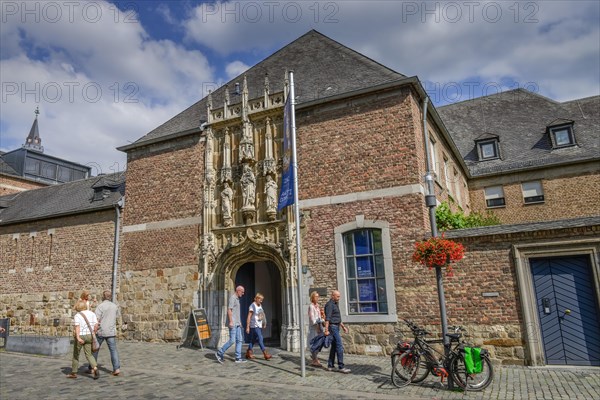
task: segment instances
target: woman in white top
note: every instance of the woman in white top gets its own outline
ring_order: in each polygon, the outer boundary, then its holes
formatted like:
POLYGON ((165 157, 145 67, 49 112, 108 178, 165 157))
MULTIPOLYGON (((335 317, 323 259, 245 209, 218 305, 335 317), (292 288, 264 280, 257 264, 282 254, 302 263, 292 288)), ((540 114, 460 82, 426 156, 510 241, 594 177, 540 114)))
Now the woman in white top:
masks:
POLYGON ((92 354, 92 341, 93 339, 92 332, 95 332, 98 321, 96 315, 87 309, 86 301, 81 299, 76 302, 75 309, 77 312, 74 317, 74 332, 75 338, 74 342, 71 373, 66 377, 71 378, 77 378, 77 372, 79 365, 79 356, 82 347, 84 349, 84 353, 93 371, 94 379, 99 379, 99 372, 96 361, 92 354))
MULTIPOLYGON (((323 320, 322 317, 321 309, 318 303, 319 295, 316 291, 312 291, 310 295, 311 303, 308 308, 309 328, 309 333, 307 341, 310 350, 310 341, 320 333, 322 332, 321 324, 323 320)), ((317 367, 322 367, 322 365, 318 359, 318 353, 311 352, 311 365, 317 367)))
POLYGON ((250 340, 246 355, 247 360, 255 358, 252 351, 255 338, 257 338, 260 347, 263 353, 265 360, 269 360, 272 356, 268 354, 263 342, 262 329, 266 327, 266 319, 262 304, 264 297, 261 293, 257 293, 255 297, 254 302, 250 305, 246 325, 246 333, 250 335, 250 340))

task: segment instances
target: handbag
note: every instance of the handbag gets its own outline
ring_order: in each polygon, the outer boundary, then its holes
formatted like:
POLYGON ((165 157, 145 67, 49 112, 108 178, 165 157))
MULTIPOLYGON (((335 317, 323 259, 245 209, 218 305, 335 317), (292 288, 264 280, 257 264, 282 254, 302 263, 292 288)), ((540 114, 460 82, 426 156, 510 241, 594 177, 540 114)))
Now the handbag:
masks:
POLYGON ((100 346, 98 341, 96 335, 91 327, 91 326, 85 314, 81 313, 82 316, 86 322, 87 325, 92 335, 92 352, 94 353, 98 351, 100 346))

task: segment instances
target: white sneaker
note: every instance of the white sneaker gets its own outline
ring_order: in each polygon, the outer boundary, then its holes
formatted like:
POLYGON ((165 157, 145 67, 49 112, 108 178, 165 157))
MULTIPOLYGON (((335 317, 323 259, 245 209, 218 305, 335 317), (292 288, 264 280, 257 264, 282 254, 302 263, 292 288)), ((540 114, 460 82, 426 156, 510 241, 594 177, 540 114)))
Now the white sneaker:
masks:
POLYGON ((222 356, 220 356, 218 352, 215 352, 215 356, 218 362, 222 364, 224 360, 222 356))
POLYGON ((244 359, 237 359, 236 358, 235 363, 245 363, 248 361, 244 359))
POLYGON ((338 370, 340 372, 345 374, 349 374, 351 371, 350 369, 346 368, 342 368, 338 370))

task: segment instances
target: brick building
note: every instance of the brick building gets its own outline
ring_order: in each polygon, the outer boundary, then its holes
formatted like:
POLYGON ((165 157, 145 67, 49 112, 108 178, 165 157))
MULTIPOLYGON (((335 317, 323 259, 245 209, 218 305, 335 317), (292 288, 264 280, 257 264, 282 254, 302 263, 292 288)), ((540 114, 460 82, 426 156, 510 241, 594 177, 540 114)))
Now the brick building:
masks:
MULTIPOLYGON (((504 210, 495 209, 506 225, 447 233, 467 244, 467 258, 459 263, 454 277, 445 280, 450 323, 468 326, 476 342, 490 348, 493 357, 507 363, 553 364, 540 345, 549 339, 540 335, 535 278, 550 255, 547 248, 560 249, 559 259, 574 257, 590 275, 592 304, 598 306, 598 258, 600 213, 559 198, 565 185, 586 183, 590 188, 575 186, 581 194, 599 192, 597 146, 599 134, 598 97, 580 101, 583 117, 576 114, 578 104, 558 103, 533 95, 527 105, 544 116, 542 129, 551 132, 533 142, 534 150, 554 139, 559 146, 543 149, 548 153, 544 163, 531 162, 532 168, 518 167, 519 149, 532 144, 521 142, 521 137, 503 116, 511 102, 489 96, 478 101, 496 105, 486 110, 488 125, 480 128, 476 100, 437 109, 430 105, 424 114, 426 94, 417 77, 406 77, 312 30, 130 145, 119 148, 127 153, 127 202, 123 212, 118 271, 118 298, 128 329, 122 334, 129 339, 178 341, 190 309, 205 307, 212 332, 210 345, 216 346, 228 337, 224 328, 227 298, 238 283, 247 287, 242 309, 247 309, 255 292, 262 292, 269 323, 265 335, 270 345, 299 350, 299 302, 305 311, 311 289, 326 295, 336 287, 342 292, 341 311, 352 332, 345 337, 348 352, 387 354, 395 344, 395 335, 404 330, 401 320, 406 317, 439 331, 439 312, 434 273, 410 261, 414 242, 429 235, 428 211, 424 203, 425 139, 436 171, 436 196, 466 210, 483 210, 486 188, 507 185, 504 210), (296 281, 295 230, 291 208, 277 213, 274 196, 282 180, 283 105, 289 90, 288 71, 294 70, 302 249, 303 298, 298 299, 296 281), (511 197, 520 184, 527 197, 536 197, 527 207, 561 211, 532 211, 525 218, 511 197), (564 145, 565 134, 552 130, 570 125, 574 145, 564 145), (540 203, 538 187, 529 181, 542 181, 545 203, 540 203), (524 225, 513 224, 520 221, 541 221, 524 225), (570 113, 556 113, 561 106, 570 113)), ((11 243, 5 236, 34 228, 3 220, 10 207, 0 212, 2 241, 11 243)), ((0 297, 10 303, 19 300, 19 285, 12 285, 0 297)), ((513 117, 526 118, 532 110, 514 106, 513 117)), ((0 263, 3 276, 11 264, 6 258, 0 263)), ((501 201, 488 196, 493 207, 501 201)), ((593 353, 587 363, 600 361, 593 353)), ((539 152, 527 157, 540 160, 539 152)))

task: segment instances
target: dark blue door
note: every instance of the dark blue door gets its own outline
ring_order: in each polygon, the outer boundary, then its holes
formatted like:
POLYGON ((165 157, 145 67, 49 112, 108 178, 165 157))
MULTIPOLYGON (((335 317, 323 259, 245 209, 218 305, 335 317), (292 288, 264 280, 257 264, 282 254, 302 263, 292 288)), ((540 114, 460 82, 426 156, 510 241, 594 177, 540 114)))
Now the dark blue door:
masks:
POLYGON ((600 317, 593 275, 588 256, 571 256, 569 257, 535 258, 530 260, 536 296, 537 306, 547 364, 554 365, 589 365, 600 366, 600 317))
POLYGON ((236 287, 241 284, 245 289, 245 295, 240 298, 240 313, 242 324, 244 328, 244 342, 249 344, 250 337, 245 331, 247 318, 250 305, 251 305, 254 300, 255 288, 255 274, 254 272, 255 268, 254 263, 245 263, 239 270, 236 275, 235 283, 236 287))

